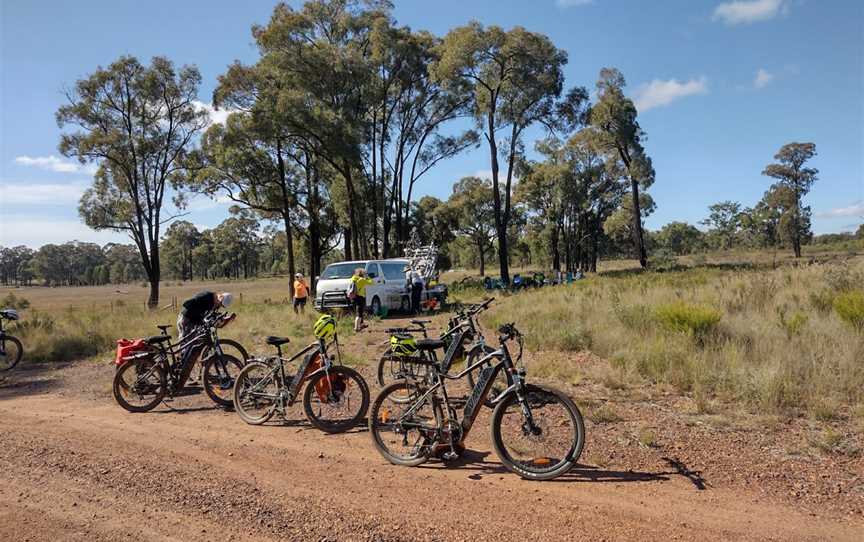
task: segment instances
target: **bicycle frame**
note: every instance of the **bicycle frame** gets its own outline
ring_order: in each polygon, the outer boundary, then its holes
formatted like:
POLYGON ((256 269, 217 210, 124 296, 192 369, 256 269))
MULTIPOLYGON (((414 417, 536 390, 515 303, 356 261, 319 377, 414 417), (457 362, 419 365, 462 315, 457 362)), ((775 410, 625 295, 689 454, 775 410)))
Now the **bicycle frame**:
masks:
MULTIPOLYGON (((479 359, 456 375, 448 375, 443 366, 440 371, 433 372, 435 380, 432 384, 399 419, 399 423, 403 423, 405 419, 414 415, 419 407, 424 404, 427 399, 435 400, 434 394, 440 389, 447 407, 448 425, 458 421, 460 430, 459 441, 464 441, 473 426, 480 408, 492 387, 492 385, 500 370, 506 370, 514 376, 514 383, 490 401, 492 405, 496 405, 512 393, 517 393, 529 422, 532 423, 530 411, 522 399, 522 392, 524 385, 523 375, 517 371, 506 345, 502 343, 500 348, 479 359), (487 364, 491 359, 500 359, 497 363, 484 367, 465 405, 460 423, 454 407, 451 405, 445 384, 446 380, 459 380, 480 367, 487 364)), ((451 361, 456 348, 451 348, 448 352, 451 361)))
MULTIPOLYGON (((285 409, 293 405, 297 398, 304 382, 323 372, 328 375, 333 363, 327 353, 327 346, 322 339, 308 345, 288 359, 282 358, 281 347, 277 347, 278 355, 273 358, 267 358, 276 360, 275 366, 271 370, 270 376, 275 380, 279 390, 275 396, 261 393, 255 389, 261 383, 257 384, 249 391, 257 396, 275 400, 277 409, 284 413, 285 409), (294 361, 306 354, 306 359, 298 366, 298 370, 286 387, 285 365, 294 361), (321 367, 307 374, 310 365, 318 354, 322 358, 321 367)), ((266 383, 266 378, 261 380, 266 383)))

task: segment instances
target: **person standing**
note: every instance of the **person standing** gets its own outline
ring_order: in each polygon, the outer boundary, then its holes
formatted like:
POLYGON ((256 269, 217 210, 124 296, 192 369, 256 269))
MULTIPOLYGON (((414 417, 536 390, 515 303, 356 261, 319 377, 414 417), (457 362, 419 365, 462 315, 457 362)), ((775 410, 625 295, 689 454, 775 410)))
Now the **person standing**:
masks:
POLYGON ((373 280, 367 278, 365 269, 361 268, 356 268, 351 279, 351 285, 348 291, 352 293, 349 297, 355 309, 354 331, 358 332, 365 326, 364 321, 366 302, 366 290, 367 286, 373 284, 373 280))
POLYGON ((294 290, 293 309, 295 314, 305 313, 305 307, 308 299, 309 291, 309 287, 305 281, 303 274, 299 272, 295 274, 295 279, 293 285, 294 290))
POLYGON ((411 310, 413 314, 418 314, 421 310, 421 298, 425 285, 422 276, 412 267, 410 268, 406 268, 406 287, 410 290, 411 298, 411 310))

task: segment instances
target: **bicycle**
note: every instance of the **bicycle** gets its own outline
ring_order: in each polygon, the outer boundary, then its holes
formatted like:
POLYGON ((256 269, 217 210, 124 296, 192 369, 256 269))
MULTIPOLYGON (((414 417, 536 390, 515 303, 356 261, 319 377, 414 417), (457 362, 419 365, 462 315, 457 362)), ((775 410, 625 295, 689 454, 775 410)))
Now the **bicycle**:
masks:
MULTIPOLYGON (((486 344, 486 340, 476 319, 478 315, 489 307, 494 298, 489 298, 481 303, 468 306, 457 311, 456 317, 450 318, 446 331, 436 339, 429 339, 426 325, 432 320, 410 320, 417 328, 389 328, 384 331, 391 334, 391 345, 379 359, 377 370, 378 383, 382 387, 394 382, 407 379, 415 380, 425 378, 425 368, 432 362, 437 362, 437 349, 446 349, 458 331, 464 327, 466 332, 461 339, 462 343, 455 355, 456 359, 464 358, 467 365, 495 350, 486 344), (421 332, 424 338, 413 342, 417 352, 406 354, 394 353, 392 337, 399 337, 416 332, 421 332)), ((499 373, 499 379, 493 384, 493 391, 498 394, 511 385, 513 381, 507 373, 499 373)), ((468 374, 468 384, 472 389, 475 384, 472 373, 468 374)), ((487 399, 483 404, 488 407, 492 406, 487 399)))
POLYGON ((513 376, 513 384, 492 399, 491 436, 496 454, 507 469, 529 480, 548 480, 563 475, 575 465, 583 449, 585 437, 584 421, 577 407, 568 396, 552 388, 525 383, 526 371, 521 365, 524 340, 514 324, 506 324, 498 330, 500 348, 482 357, 456 375, 448 374, 455 350, 453 342, 441 363, 431 363, 426 382, 401 381, 390 385, 381 390, 372 405, 369 418, 369 429, 374 446, 388 461, 396 465, 417 466, 439 453, 444 461, 456 459, 464 449, 464 442, 474 423, 482 402, 489 392, 498 373, 502 370, 513 376), (478 369, 480 373, 460 419, 447 392, 446 381, 460 379, 478 369), (519 353, 515 363, 506 344, 514 339, 519 343, 519 353), (395 394, 398 399, 407 394, 412 398, 408 403, 391 399, 395 394))
POLYGON ((186 388, 186 383, 195 365, 199 360, 203 366, 202 375, 202 385, 209 398, 220 407, 227 408, 232 406, 231 392, 237 375, 244 366, 242 361, 222 351, 217 330, 232 321, 234 317, 221 313, 212 313, 205 318, 203 325, 197 327, 177 343, 172 343, 168 330, 171 325, 157 325, 162 334, 145 338, 146 349, 128 357, 116 371, 112 387, 114 398, 122 408, 130 412, 146 412, 154 408, 167 397, 174 398, 186 388))
POLYGON ((3 320, 17 321, 19 318, 18 312, 14 309, 5 309, 0 311, 0 372, 11 370, 19 363, 23 355, 23 346, 19 339, 11 335, 7 334, 3 328, 3 320))
POLYGON ((316 341, 308 345, 287 359, 283 358, 282 346, 290 342, 289 338, 272 336, 266 338, 266 343, 276 348, 276 355, 263 359, 252 359, 238 376, 233 395, 235 410, 242 420, 251 425, 262 425, 278 413, 283 419, 287 419, 287 411, 295 402, 305 384, 302 401, 305 414, 310 423, 319 430, 329 433, 343 432, 357 425, 367 413, 370 399, 368 384, 358 372, 341 364, 329 355, 327 341, 332 339, 330 345, 335 345, 339 355, 338 340, 335 334, 335 321, 330 315, 324 315, 318 320, 333 320, 332 337, 328 332, 316 337, 316 341), (292 363, 302 357, 304 358, 294 375, 286 374, 285 366, 292 363), (354 400, 359 392, 359 402, 354 400))

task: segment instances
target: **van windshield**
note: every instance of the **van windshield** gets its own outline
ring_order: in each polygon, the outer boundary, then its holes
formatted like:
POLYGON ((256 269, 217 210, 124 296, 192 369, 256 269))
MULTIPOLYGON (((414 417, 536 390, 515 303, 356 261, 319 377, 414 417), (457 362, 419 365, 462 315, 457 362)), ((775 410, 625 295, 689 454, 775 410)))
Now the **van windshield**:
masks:
POLYGON ((319 279, 343 279, 350 278, 356 268, 361 266, 355 263, 344 263, 340 264, 332 264, 326 267, 319 279))

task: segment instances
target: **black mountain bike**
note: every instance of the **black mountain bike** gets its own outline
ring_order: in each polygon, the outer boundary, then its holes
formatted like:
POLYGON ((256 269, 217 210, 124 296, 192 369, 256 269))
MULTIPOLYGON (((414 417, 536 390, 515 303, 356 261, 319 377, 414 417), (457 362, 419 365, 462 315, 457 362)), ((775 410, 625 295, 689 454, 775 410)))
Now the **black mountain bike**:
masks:
MULTIPOLYGON (((422 333, 423 338, 416 341, 418 351, 416 355, 408 356, 393 353, 392 349, 388 348, 379 360, 377 370, 378 383, 382 387, 398 381, 424 379, 428 370, 429 365, 438 361, 437 350, 445 351, 456 338, 459 331, 465 331, 460 337, 461 344, 454 355, 454 362, 464 360, 467 366, 495 350, 487 344, 481 328, 477 321, 477 316, 488 308, 495 298, 489 298, 481 303, 464 307, 456 312, 456 316, 450 319, 446 330, 436 339, 429 339, 426 325, 432 320, 410 320, 415 327, 389 328, 384 331, 391 334, 422 333)), ((498 395, 512 384, 512 378, 507 372, 500 372, 493 384, 492 390, 493 396, 498 395)), ((472 372, 467 375, 469 387, 473 388, 475 384, 472 372)), ((491 402, 486 398, 483 405, 491 407, 491 402)))
POLYGON ((369 418, 369 429, 375 447, 390 463, 416 467, 439 453, 445 461, 457 458, 464 449, 464 442, 474 423, 482 402, 489 392, 498 373, 502 370, 513 376, 513 384, 491 400, 495 406, 491 420, 491 433, 494 450, 506 468, 526 479, 547 480, 561 476, 575 465, 583 449, 585 437, 584 422, 578 409, 571 399, 561 392, 551 388, 525 383, 525 368, 516 368, 521 362, 523 347, 522 336, 513 324, 506 324, 499 329, 500 348, 484 356, 455 375, 447 374, 457 342, 452 343, 443 361, 430 364, 429 378, 423 382, 401 381, 385 387, 373 402, 369 418), (479 375, 460 420, 447 392, 445 381, 459 379, 479 369, 479 375), (515 339, 519 345, 519 355, 514 363, 506 343, 515 339), (407 394, 412 399, 407 403, 401 399, 407 394))
POLYGON ((163 333, 145 339, 149 349, 131 355, 118 369, 113 380, 113 392, 115 399, 121 407, 131 412, 145 412, 153 409, 167 396, 173 398, 182 392, 194 366, 199 359, 203 366, 202 381, 204 391, 213 402, 224 408, 232 406, 232 389, 237 376, 244 366, 243 361, 222 352, 217 330, 233 320, 233 316, 215 312, 206 317, 203 325, 197 327, 176 344, 171 344, 171 338, 167 331, 171 326, 167 325, 157 326, 163 333))
MULTIPOLYGON (((254 426, 267 422, 277 412, 285 420, 288 409, 294 404, 305 384, 302 402, 306 417, 313 426, 327 433, 344 432, 360 423, 368 411, 370 396, 367 383, 357 371, 340 364, 328 355, 328 346, 323 339, 319 339, 287 359, 282 357, 282 345, 289 343, 288 337, 267 337, 266 342, 276 348, 277 355, 263 359, 252 359, 238 375, 233 394, 234 407, 241 419, 254 426), (304 357, 295 374, 287 374, 285 366, 297 360, 304 357)), ((338 355, 338 343, 335 339, 331 344, 335 344, 338 355)))
POLYGON ((23 355, 23 346, 19 339, 6 333, 3 328, 3 320, 17 321, 19 318, 18 312, 13 309, 0 310, 0 372, 10 370, 16 366, 20 361, 23 355))

